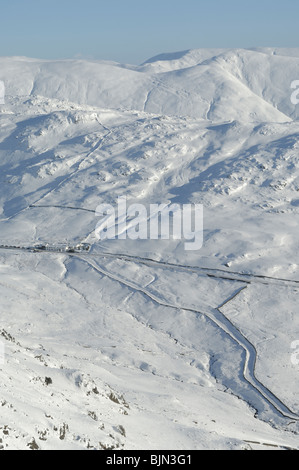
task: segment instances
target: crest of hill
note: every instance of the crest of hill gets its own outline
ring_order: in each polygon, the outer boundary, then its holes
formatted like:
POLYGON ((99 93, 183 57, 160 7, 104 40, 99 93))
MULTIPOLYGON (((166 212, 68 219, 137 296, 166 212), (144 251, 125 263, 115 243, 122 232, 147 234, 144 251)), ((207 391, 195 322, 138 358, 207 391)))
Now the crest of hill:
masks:
POLYGON ((51 61, 16 57, 0 59, 0 80, 4 80, 7 95, 18 96, 29 96, 38 95, 49 98, 65 100, 82 105, 89 105, 104 108, 137 110, 172 116, 187 116, 214 121, 285 122, 299 119, 299 109, 291 103, 291 82, 299 78, 299 49, 274 49, 201 49, 161 55, 151 59, 140 66, 125 65, 114 62, 82 60, 67 60, 51 61))

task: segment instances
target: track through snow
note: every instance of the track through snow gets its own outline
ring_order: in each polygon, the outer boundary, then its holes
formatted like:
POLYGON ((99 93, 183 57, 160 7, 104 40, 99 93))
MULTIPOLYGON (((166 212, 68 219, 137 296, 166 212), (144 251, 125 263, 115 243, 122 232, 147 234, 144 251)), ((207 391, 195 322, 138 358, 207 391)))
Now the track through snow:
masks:
MULTIPOLYGON (((152 301, 159 305, 172 309, 190 312, 199 315, 204 315, 233 341, 239 345, 243 350, 245 354, 244 366, 242 371, 244 380, 254 388, 260 396, 270 404, 273 409, 283 417, 290 420, 299 421, 299 415, 293 412, 270 390, 256 377, 256 367, 258 356, 256 348, 226 316, 221 311, 222 308, 238 296, 248 285, 242 287, 230 298, 226 300, 216 308, 204 309, 198 310, 179 304, 173 304, 166 301, 151 292, 147 289, 126 278, 113 274, 106 269, 97 265, 93 259, 93 255, 79 254, 75 248, 73 253, 65 253, 69 256, 79 259, 89 265, 97 272, 129 288, 135 292, 139 292, 147 297, 152 301)), ((101 254, 97 253, 96 257, 104 258, 111 258, 123 260, 134 263, 166 268, 167 269, 184 270, 194 272, 200 272, 207 276, 250 284, 253 282, 264 284, 284 285, 289 284, 293 285, 299 283, 298 281, 266 277, 268 276, 256 276, 253 274, 229 273, 222 270, 217 270, 180 265, 143 258, 118 254, 106 253, 101 254)), ((43 249, 26 247, 5 247, 0 244, 0 250, 25 251, 34 252, 46 252, 50 254, 61 254, 62 250, 54 247, 48 250, 47 248, 43 249)))

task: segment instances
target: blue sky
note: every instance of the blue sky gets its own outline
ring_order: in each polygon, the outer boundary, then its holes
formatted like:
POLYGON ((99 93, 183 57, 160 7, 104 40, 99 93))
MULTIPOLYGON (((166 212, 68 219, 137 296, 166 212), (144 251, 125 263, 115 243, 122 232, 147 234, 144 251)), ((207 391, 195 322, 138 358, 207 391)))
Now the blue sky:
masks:
POLYGON ((295 0, 205 0, 105 0, 1 0, 0 7, 1 20, 0 27, 0 56, 18 55, 50 59, 80 57, 114 60, 129 63, 139 63, 159 53, 204 47, 245 47, 266 46, 299 47, 298 23, 299 13, 299 2, 295 0))

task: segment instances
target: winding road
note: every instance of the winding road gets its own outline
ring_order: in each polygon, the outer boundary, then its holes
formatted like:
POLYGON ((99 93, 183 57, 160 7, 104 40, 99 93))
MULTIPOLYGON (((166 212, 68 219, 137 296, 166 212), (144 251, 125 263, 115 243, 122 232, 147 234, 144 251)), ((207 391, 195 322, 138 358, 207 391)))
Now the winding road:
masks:
POLYGON ((129 288, 135 292, 141 293, 157 304, 167 308, 191 312, 195 314, 203 315, 207 318, 244 351, 245 357, 242 374, 245 381, 269 404, 272 409, 282 417, 294 421, 299 421, 299 416, 291 410, 270 390, 256 377, 256 367, 258 355, 255 347, 233 323, 221 312, 221 308, 232 300, 250 284, 254 282, 265 284, 294 285, 298 286, 299 281, 240 273, 233 273, 219 269, 213 269, 179 265, 158 261, 151 259, 136 257, 122 254, 104 253, 83 253, 75 249, 70 252, 63 252, 60 246, 55 249, 55 247, 41 249, 34 247, 12 247, 0 245, 0 250, 23 251, 38 254, 39 252, 53 254, 63 254, 69 256, 74 257, 87 264, 94 270, 104 276, 129 288), (244 286, 238 290, 236 294, 216 308, 209 308, 204 310, 199 310, 166 301, 154 294, 145 287, 139 285, 132 281, 115 274, 96 264, 95 259, 99 257, 103 259, 115 258, 123 261, 146 265, 200 273, 210 277, 234 281, 243 282, 244 286))

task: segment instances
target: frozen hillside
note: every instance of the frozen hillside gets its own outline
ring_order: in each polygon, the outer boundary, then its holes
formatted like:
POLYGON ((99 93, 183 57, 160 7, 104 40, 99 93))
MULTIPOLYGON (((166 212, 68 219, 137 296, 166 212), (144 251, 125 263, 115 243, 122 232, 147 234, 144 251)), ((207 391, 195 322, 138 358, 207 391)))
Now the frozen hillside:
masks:
POLYGON ((291 343, 299 339, 298 299, 299 277, 298 213, 299 207, 299 107, 291 103, 291 82, 299 78, 299 50, 271 49, 239 50, 195 50, 157 56, 138 66, 96 61, 45 61, 23 58, 0 58, 0 77, 6 88, 5 104, 0 106, 0 347, 6 352, 0 367, 0 448, 9 449, 298 449, 299 416, 298 385, 298 366, 293 364, 291 343), (114 205, 124 195, 130 203, 152 203, 204 204, 204 244, 200 251, 185 251, 182 240, 111 240, 99 242, 95 235, 97 205, 107 203, 114 205))

